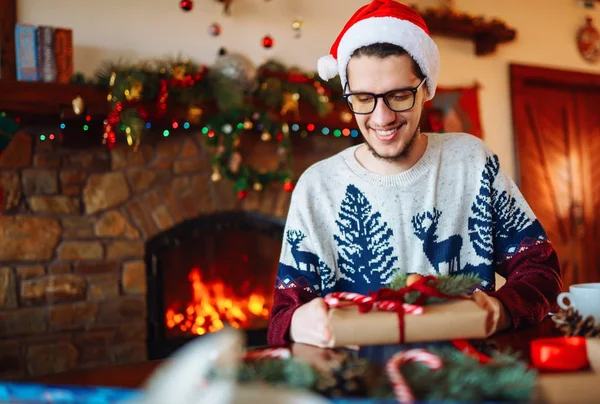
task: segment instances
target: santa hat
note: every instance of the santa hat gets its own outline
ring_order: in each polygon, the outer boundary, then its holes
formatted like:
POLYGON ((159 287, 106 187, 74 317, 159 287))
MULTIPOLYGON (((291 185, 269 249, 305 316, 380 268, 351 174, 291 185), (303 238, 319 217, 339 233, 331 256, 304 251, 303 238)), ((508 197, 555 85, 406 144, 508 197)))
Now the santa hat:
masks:
POLYGON ((326 81, 333 78, 339 73, 343 89, 346 84, 346 69, 351 56, 355 50, 361 47, 377 43, 390 43, 404 48, 420 67, 426 78, 426 83, 429 93, 428 100, 433 98, 439 77, 440 63, 438 48, 430 36, 429 31, 422 17, 413 9, 406 5, 393 0, 374 0, 369 4, 361 7, 348 21, 332 46, 329 55, 320 58, 318 62, 318 72, 320 77, 326 81))

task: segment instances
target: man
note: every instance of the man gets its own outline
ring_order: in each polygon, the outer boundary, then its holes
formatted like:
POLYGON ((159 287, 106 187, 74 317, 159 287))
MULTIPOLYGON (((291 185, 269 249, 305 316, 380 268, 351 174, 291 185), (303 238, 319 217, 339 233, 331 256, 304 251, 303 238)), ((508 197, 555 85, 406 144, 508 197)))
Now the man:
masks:
POLYGON ((345 97, 365 140, 364 144, 351 147, 312 166, 302 174, 294 190, 286 224, 268 336, 269 344, 284 344, 292 341, 326 347, 331 336, 327 323, 327 307, 321 297, 333 291, 345 291, 366 294, 387 285, 397 271, 426 275, 474 273, 482 279, 481 292, 473 294, 476 301, 489 311, 489 320, 494 331, 537 323, 548 313, 562 287, 557 256, 543 229, 512 180, 500 169, 497 156, 480 140, 468 134, 422 134, 419 123, 425 102, 435 95, 439 71, 439 53, 422 18, 412 8, 392 0, 375 0, 358 10, 346 25, 331 48, 331 54, 319 60, 319 74, 326 81, 340 74, 345 97), (508 279, 503 287, 495 291, 495 271, 508 279))

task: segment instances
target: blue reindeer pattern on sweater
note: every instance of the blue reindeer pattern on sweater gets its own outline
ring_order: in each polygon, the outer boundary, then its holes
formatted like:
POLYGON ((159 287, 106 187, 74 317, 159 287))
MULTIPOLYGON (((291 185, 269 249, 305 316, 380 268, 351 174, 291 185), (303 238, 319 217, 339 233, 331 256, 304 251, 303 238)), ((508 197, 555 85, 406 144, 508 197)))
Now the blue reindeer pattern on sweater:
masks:
POLYGON ((414 233, 422 242, 424 252, 436 273, 440 273, 440 264, 448 263, 450 273, 457 272, 461 270, 460 261, 460 255, 463 242, 462 237, 457 234, 453 235, 446 239, 439 241, 437 233, 439 222, 442 212, 435 208, 430 212, 426 212, 415 215, 412 219, 412 224, 414 229, 414 233))

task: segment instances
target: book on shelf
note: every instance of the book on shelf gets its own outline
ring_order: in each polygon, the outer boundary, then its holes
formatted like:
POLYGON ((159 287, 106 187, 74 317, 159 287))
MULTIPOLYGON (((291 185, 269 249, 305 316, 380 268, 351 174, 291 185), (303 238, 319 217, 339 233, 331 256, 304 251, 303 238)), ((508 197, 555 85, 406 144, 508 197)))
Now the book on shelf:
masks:
POLYGON ((45 82, 55 82, 57 78, 56 53, 55 48, 55 29, 51 26, 40 26, 37 28, 38 62, 38 70, 40 81, 45 82))
POLYGON ((37 57, 37 27, 30 25, 17 23, 15 26, 15 38, 16 60, 16 65, 17 81, 38 81, 39 79, 37 57))
POLYGON ((30 81, 53 82, 68 84, 74 73, 73 50, 73 29, 43 25, 37 26, 19 23, 15 27, 15 42, 17 77, 17 81, 30 81))

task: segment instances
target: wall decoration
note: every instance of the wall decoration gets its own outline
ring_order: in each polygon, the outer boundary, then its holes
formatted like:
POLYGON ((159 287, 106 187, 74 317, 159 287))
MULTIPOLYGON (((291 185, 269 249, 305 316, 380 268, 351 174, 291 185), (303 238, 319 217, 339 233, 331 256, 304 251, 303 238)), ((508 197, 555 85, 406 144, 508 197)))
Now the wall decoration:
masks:
POLYGON ((600 56, 600 34, 593 24, 592 17, 587 17, 586 22, 579 30, 577 34, 577 41, 578 49, 582 57, 587 61, 593 63, 597 62, 600 56))
POLYGON ((479 85, 475 84, 474 86, 468 87, 438 87, 434 99, 427 102, 422 116, 421 127, 422 131, 441 132, 464 132, 469 133, 479 138, 483 138, 480 116, 478 95, 479 85))

